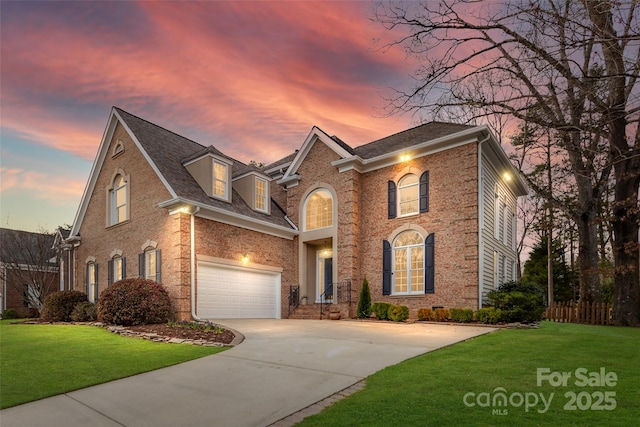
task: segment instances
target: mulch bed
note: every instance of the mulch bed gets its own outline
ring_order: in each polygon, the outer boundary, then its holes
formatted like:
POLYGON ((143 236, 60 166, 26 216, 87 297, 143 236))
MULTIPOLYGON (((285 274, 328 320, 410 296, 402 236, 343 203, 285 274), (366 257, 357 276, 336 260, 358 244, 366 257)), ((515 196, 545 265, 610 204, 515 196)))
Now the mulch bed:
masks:
POLYGON ((180 339, 196 340, 202 340, 224 344, 230 344, 236 336, 231 331, 221 328, 216 328, 217 330, 206 331, 202 328, 195 329, 190 327, 179 324, 172 324, 164 323, 162 324, 155 324, 131 326, 127 326, 126 329, 136 332, 143 333, 154 333, 160 336, 163 336, 180 339))

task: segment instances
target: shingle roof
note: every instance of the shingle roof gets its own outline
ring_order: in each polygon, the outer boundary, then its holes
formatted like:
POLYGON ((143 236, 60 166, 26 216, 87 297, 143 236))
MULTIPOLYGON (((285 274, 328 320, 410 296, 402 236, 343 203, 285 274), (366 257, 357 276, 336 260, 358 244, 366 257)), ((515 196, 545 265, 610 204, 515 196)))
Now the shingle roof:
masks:
POLYGON ((475 126, 451 123, 435 122, 430 122, 395 134, 352 149, 357 155, 364 159, 369 159, 392 152, 408 148, 415 145, 459 132, 468 129, 474 128, 475 126))
POLYGON ((121 109, 114 107, 120 116, 135 136, 156 166, 160 173, 178 197, 198 203, 288 228, 293 228, 285 218, 285 213, 272 201, 270 215, 253 210, 236 191, 232 191, 232 204, 208 196, 183 165, 185 161, 191 160, 207 153, 215 154, 233 161, 232 176, 238 176, 251 170, 262 171, 254 166, 245 164, 225 155, 212 146, 207 147, 152 123, 131 114, 121 109))
POLYGON ((2 228, 0 228, 0 261, 10 264, 41 265, 49 265, 48 260, 56 255, 55 251, 52 248, 55 237, 53 234, 32 232, 2 228))

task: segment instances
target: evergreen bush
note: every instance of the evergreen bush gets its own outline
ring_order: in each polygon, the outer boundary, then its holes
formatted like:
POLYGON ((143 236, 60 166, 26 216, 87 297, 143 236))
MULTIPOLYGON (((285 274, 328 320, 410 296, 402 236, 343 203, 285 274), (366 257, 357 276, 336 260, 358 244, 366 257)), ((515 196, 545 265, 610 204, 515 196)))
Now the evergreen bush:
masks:
POLYGON ((368 282, 366 278, 363 281, 363 285, 361 290, 359 299, 357 307, 357 318, 369 318, 371 314, 371 296, 368 282))
POLYGON ((468 323, 473 321, 473 310, 469 309, 453 308, 450 311, 450 316, 452 321, 462 323, 468 323))
POLYGON ((77 322, 89 322, 97 320, 97 310, 95 304, 88 301, 84 301, 77 304, 74 308, 70 316, 72 321, 77 322))
POLYGON ((420 309, 419 309, 417 314, 418 316, 418 320, 423 321, 431 321, 435 319, 434 314, 432 309, 428 308, 422 308, 420 309))
POLYGON ((502 311, 502 316, 500 321, 507 322, 523 322, 528 323, 542 320, 543 314, 545 310, 544 301, 544 292, 534 285, 513 281, 502 284, 498 290, 491 291, 487 294, 491 306, 502 311))
POLYGON ((384 302, 375 302, 372 306, 372 310, 378 320, 389 320, 388 312, 391 305, 391 304, 384 302))
POLYGON ((87 301, 87 295, 81 292, 73 290, 53 292, 45 298, 40 315, 41 320, 48 322, 67 322, 71 321, 71 315, 76 305, 83 302, 87 301))
POLYGON ((391 305, 388 312, 389 314, 389 319, 396 322, 402 322, 407 320, 409 316, 409 310, 407 306, 401 305, 391 305))

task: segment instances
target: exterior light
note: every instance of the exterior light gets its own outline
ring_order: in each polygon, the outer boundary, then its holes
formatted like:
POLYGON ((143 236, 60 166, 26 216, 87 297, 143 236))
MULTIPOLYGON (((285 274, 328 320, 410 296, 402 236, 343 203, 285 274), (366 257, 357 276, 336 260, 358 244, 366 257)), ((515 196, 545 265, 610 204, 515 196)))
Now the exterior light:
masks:
POLYGON ((504 180, 508 182, 509 180, 510 182, 512 178, 511 175, 507 172, 506 171, 503 175, 504 180))
POLYGON ((411 159, 411 156, 408 154, 403 154, 402 156, 401 154, 400 160, 403 162, 407 161, 411 159))
POLYGON ((243 254, 241 259, 244 264, 248 263, 249 259, 249 258, 248 254, 244 253, 246 254, 243 254))

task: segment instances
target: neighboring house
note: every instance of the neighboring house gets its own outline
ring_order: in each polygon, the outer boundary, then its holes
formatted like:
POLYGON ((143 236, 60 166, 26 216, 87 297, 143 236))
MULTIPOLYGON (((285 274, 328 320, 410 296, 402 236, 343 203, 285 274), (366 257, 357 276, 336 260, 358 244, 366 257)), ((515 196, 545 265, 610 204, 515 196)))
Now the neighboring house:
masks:
POLYGON ((93 302, 108 285, 126 277, 145 277, 163 283, 174 301, 179 318, 287 317, 290 290, 299 286, 296 298, 306 297, 307 302, 338 301, 346 288, 332 285, 350 283, 355 297, 365 276, 371 287, 373 301, 386 301, 408 305, 414 318, 418 308, 437 306, 479 308, 488 291, 515 277, 516 198, 527 191, 499 145, 486 127, 433 122, 354 148, 314 127, 298 151, 262 169, 241 163, 210 146, 204 146, 123 111, 113 108, 67 243, 72 249, 73 272, 66 273, 74 288, 85 291, 93 302))
POLYGON ((1 311, 12 309, 22 316, 37 316, 42 303, 48 294, 57 290, 59 281, 58 261, 54 247, 54 235, 0 228, 0 277, 2 284, 0 299, 1 311))

